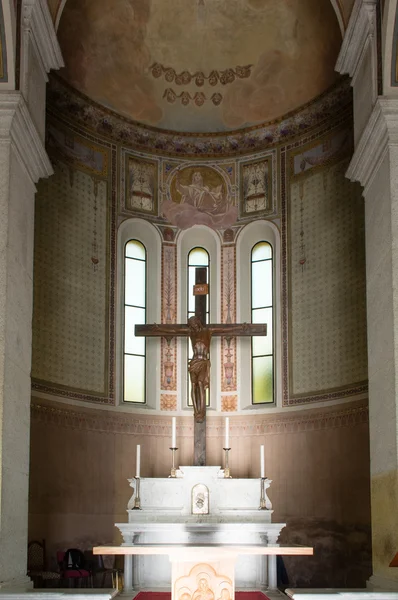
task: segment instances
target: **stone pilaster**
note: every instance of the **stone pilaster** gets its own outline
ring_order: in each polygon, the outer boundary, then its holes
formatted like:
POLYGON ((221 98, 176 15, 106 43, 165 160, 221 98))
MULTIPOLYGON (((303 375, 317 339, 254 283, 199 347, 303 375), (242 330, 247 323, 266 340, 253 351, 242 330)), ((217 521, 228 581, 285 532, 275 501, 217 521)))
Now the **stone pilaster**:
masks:
POLYGON ((397 551, 398 529, 398 420, 398 100, 381 97, 377 101, 355 150, 347 175, 352 180, 359 181, 364 188, 365 210, 368 342, 370 443, 373 574, 369 583, 377 587, 398 589, 398 571, 388 566, 397 551))
POLYGON ((21 50, 21 91, 0 91, 0 587, 15 585, 27 585, 30 580, 26 577, 27 545, 28 484, 29 468, 31 337, 33 274, 34 207, 35 185, 39 178, 49 176, 52 169, 44 147, 46 73, 51 68, 60 68, 62 60, 45 0, 26 0, 22 7, 23 16, 21 50))
POLYGON ((29 452, 31 339, 33 264, 34 198, 35 190, 34 182, 41 176, 48 176, 52 171, 42 143, 34 126, 22 96, 19 92, 2 92, 0 96, 0 483, 0 585, 11 583, 20 584, 26 575, 29 452))

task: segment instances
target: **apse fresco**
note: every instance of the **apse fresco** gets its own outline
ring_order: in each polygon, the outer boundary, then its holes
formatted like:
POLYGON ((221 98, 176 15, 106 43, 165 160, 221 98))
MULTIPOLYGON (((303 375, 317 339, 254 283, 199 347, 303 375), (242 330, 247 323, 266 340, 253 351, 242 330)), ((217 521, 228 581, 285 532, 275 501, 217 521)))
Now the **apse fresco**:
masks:
POLYGON ((73 86, 94 100, 133 120, 172 131, 207 132, 227 131, 277 119, 308 102, 331 86, 337 78, 334 68, 341 42, 341 35, 335 12, 329 0, 233 0, 175 0, 172 6, 163 0, 115 0, 111 5, 105 0, 68 0, 62 13, 58 33, 66 66, 61 75, 73 86))
POLYGON ((196 224, 206 225, 214 229, 221 229, 229 227, 237 221, 238 211, 224 178, 218 170, 205 166, 191 166, 182 169, 177 168, 171 177, 171 182, 168 186, 167 198, 162 202, 162 211, 165 217, 173 224, 182 229, 186 229, 196 224))

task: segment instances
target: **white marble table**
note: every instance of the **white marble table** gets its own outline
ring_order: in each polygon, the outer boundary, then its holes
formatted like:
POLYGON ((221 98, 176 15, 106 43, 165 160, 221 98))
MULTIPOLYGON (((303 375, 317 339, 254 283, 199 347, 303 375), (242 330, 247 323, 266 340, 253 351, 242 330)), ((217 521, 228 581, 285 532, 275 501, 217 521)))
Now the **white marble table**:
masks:
MULTIPOLYGON (((196 543, 188 544, 168 543, 158 544, 141 544, 114 546, 98 546, 93 548, 93 554, 123 555, 127 557, 137 555, 168 556, 172 566, 172 576, 171 580, 172 600, 191 600, 199 596, 208 600, 233 600, 235 592, 235 567, 238 556, 253 555, 267 556, 274 559, 268 563, 273 573, 277 555, 313 555, 313 547, 279 545, 249 544, 234 544, 196 543)), ((129 561, 125 559, 125 579, 133 576, 129 571, 129 561)))

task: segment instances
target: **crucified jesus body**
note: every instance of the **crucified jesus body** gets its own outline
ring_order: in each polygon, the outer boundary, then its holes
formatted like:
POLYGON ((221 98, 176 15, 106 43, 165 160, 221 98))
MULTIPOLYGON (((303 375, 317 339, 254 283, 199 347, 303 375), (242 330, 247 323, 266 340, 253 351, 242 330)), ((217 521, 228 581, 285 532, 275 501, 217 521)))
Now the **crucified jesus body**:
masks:
POLYGON ((194 411, 194 417, 196 422, 203 422, 206 412, 206 391, 209 387, 210 377, 210 357, 209 357, 211 337, 211 331, 207 328, 203 326, 198 316, 193 316, 188 319, 189 334, 193 352, 193 356, 190 360, 188 366, 191 382, 191 395, 194 411))

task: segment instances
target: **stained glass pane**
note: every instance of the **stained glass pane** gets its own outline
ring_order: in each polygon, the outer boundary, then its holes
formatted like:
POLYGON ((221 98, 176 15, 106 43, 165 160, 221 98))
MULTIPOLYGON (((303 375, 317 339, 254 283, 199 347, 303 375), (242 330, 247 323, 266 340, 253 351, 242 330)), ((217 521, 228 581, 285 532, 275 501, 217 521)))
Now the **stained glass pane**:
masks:
POLYGON ((264 262, 252 263, 252 308, 272 306, 272 261, 262 261, 264 262))
POLYGON ((267 323, 267 336, 263 336, 259 337, 255 336, 252 338, 253 344, 252 348, 253 356, 266 355, 272 354, 273 350, 273 346, 272 315, 272 308, 265 309, 258 309, 252 311, 252 323, 267 323))
POLYGON ((126 248, 125 253, 126 257, 134 258, 142 260, 146 260, 146 255, 145 248, 142 243, 136 240, 131 240, 126 244, 126 248))
POLYGON ((195 248, 189 252, 189 265, 192 266, 207 266, 209 263, 209 257, 207 251, 202 248, 195 248))
POLYGON ((272 258, 272 248, 270 244, 266 242, 260 242, 253 247, 252 254, 252 261, 257 261, 261 260, 270 259, 272 258))
POLYGON ((145 262, 132 259, 125 259, 125 304, 144 307, 145 305, 145 272, 146 266, 145 262))
POLYGON ((124 400, 128 402, 145 403, 145 357, 125 355, 124 387, 124 400))
POLYGON ((273 403, 273 356, 265 357, 253 358, 252 363, 252 400, 253 404, 268 403, 273 403))
POLYGON ((145 355, 145 337, 135 337, 134 332, 134 328, 136 324, 145 324, 145 309, 132 307, 127 306, 125 310, 125 352, 131 354, 136 354, 145 355))

